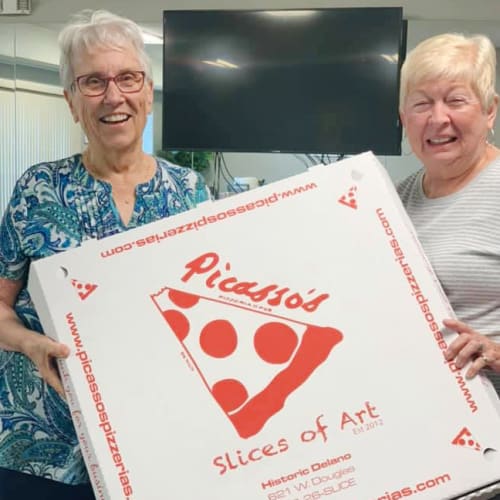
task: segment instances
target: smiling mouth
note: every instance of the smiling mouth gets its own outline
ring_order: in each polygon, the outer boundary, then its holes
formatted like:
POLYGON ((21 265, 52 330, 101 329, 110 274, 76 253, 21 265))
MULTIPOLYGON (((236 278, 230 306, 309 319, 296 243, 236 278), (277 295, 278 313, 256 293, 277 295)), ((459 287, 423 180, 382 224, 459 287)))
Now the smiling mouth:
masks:
POLYGON ((117 114, 115 115, 111 115, 100 118, 99 121, 106 124, 114 124, 123 123, 129 120, 130 119, 130 115, 124 114, 117 114))
POLYGON ((437 146, 447 144, 449 144, 454 142, 458 139, 455 137, 445 137, 441 138, 437 138, 427 139, 426 143, 432 146, 437 146))

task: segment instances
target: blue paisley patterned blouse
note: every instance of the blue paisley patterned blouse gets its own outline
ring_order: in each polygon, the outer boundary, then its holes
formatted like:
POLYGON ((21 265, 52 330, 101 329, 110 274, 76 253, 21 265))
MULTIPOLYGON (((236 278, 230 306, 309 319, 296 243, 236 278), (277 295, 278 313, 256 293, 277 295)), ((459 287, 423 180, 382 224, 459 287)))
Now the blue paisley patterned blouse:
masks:
MULTIPOLYGON (((54 162, 38 164, 28 169, 18 181, 0 227, 0 278, 26 281, 30 261, 51 255, 79 245, 88 238, 102 238, 187 210, 208 199, 208 191, 201 177, 195 171, 170 164, 158 158, 155 176, 148 182, 137 186, 134 212, 127 228, 123 225, 112 199, 110 184, 94 179, 83 166, 81 154, 54 162)), ((0 350, 0 467, 17 470, 70 484, 89 482, 87 474, 67 405, 52 388, 46 385, 29 359, 20 353, 0 350)), ((24 285, 14 306, 17 314, 28 328, 42 332, 40 322, 24 285)))

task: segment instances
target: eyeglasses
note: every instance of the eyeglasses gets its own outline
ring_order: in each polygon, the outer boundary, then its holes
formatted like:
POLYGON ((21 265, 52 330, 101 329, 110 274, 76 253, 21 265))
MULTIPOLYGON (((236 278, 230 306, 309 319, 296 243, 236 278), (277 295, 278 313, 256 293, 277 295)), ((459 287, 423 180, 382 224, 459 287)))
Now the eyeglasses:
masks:
POLYGON ((124 93, 136 93, 143 89, 145 78, 145 71, 127 71, 112 77, 104 77, 97 74, 89 74, 76 77, 72 85, 76 85, 82 94, 89 97, 93 97, 102 95, 107 91, 110 81, 113 81, 119 90, 124 93))

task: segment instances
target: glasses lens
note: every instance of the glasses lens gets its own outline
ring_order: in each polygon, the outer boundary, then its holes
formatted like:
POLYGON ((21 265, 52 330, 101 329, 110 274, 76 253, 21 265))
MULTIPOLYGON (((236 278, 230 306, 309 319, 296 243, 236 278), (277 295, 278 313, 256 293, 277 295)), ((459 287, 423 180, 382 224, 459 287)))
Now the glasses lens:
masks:
POLYGON ((129 72, 120 74, 115 77, 115 81, 119 89, 124 92, 134 92, 139 91, 142 87, 144 80, 144 74, 141 72, 129 72))
POLYGON ((104 92, 106 87, 106 80, 95 75, 88 75, 90 76, 85 76, 78 79, 77 82, 81 92, 86 95, 97 95, 104 92))

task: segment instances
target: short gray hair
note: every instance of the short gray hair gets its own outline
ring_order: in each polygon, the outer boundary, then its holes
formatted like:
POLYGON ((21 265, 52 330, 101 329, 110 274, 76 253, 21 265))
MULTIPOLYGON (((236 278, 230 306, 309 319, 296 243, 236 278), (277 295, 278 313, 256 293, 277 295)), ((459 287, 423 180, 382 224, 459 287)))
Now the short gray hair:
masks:
POLYGON ((136 23, 129 19, 116 15, 105 10, 96 10, 84 9, 74 15, 65 27, 60 32, 58 40, 61 53, 59 71, 62 84, 65 90, 70 90, 75 77, 73 72, 72 61, 75 54, 96 47, 123 48, 132 47, 136 52, 148 80, 152 81, 152 68, 151 61, 145 50, 141 29, 136 23))
POLYGON ((495 89, 496 71, 496 54, 494 45, 489 38, 484 35, 466 35, 458 33, 447 33, 431 37, 421 42, 412 50, 408 54, 401 70, 400 99, 400 110, 404 107, 407 95, 411 88, 422 82, 440 79, 457 80, 462 80, 469 83, 479 99, 484 111, 488 110, 492 104, 496 95, 495 89))

